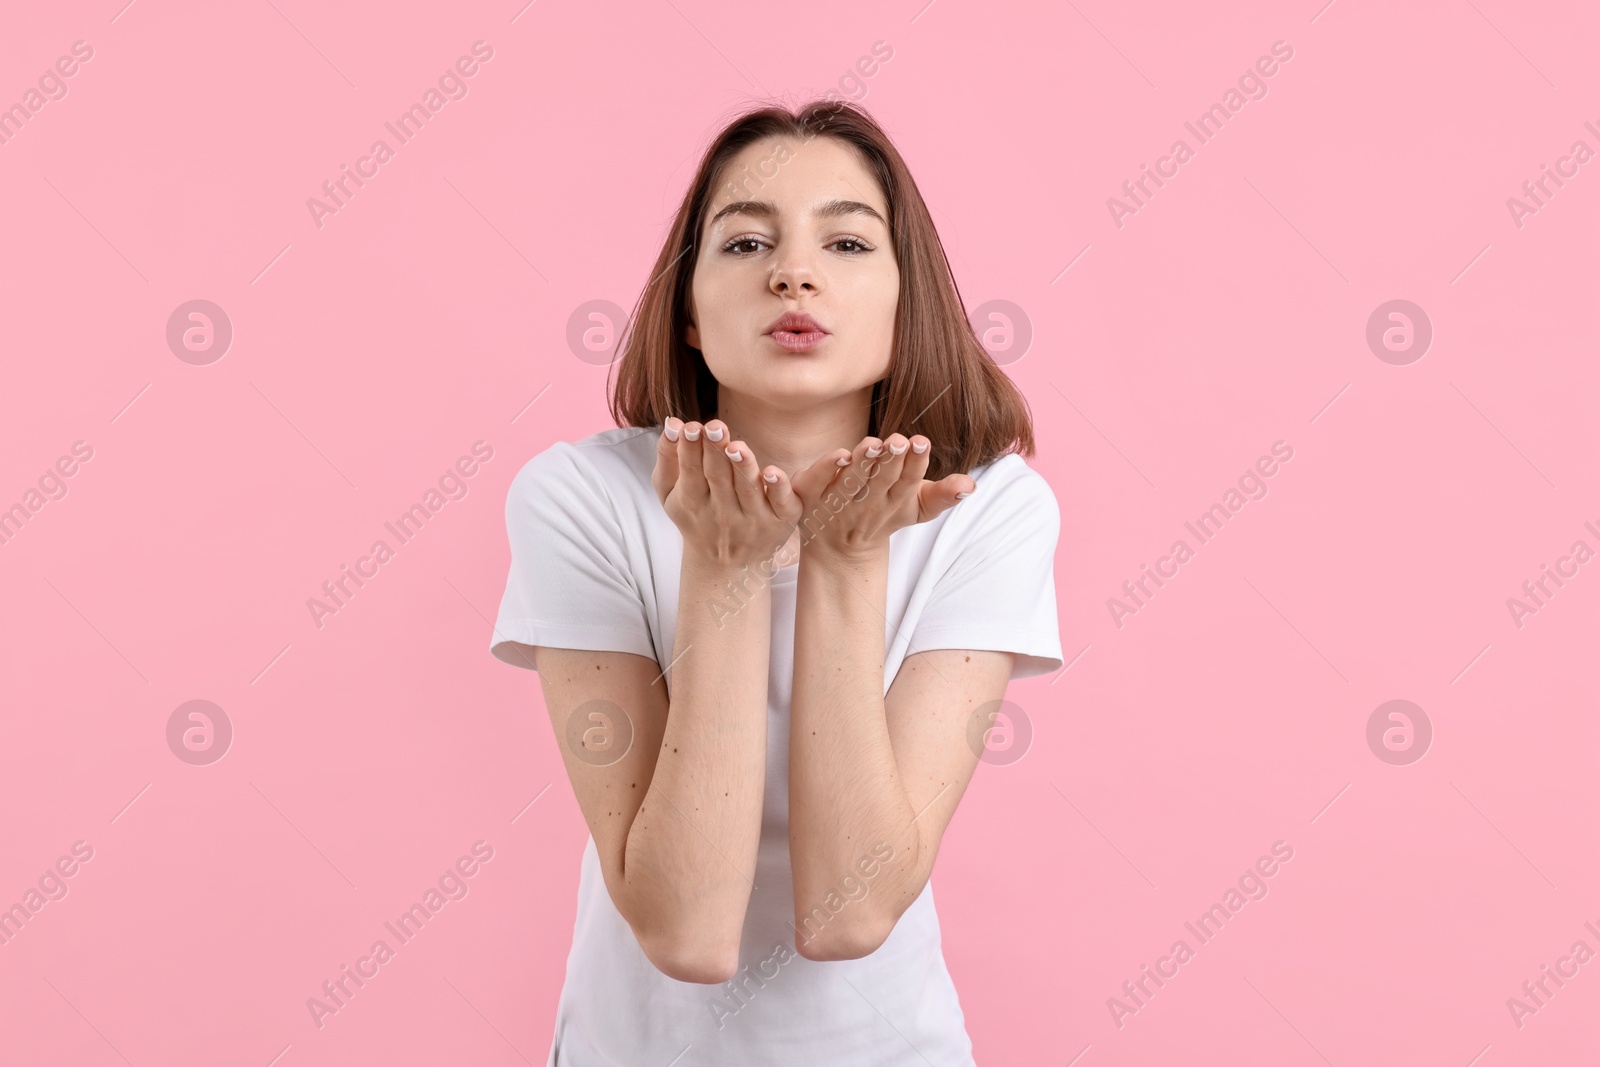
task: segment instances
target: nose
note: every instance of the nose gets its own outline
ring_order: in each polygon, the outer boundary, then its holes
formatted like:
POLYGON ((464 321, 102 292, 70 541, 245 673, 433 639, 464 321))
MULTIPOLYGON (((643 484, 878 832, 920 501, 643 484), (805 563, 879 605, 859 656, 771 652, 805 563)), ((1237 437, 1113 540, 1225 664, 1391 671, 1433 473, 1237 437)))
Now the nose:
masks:
POLYGON ((770 268, 769 285, 772 291, 779 295, 797 295, 803 292, 814 293, 820 290, 820 280, 808 251, 791 245, 786 249, 781 247, 770 268))

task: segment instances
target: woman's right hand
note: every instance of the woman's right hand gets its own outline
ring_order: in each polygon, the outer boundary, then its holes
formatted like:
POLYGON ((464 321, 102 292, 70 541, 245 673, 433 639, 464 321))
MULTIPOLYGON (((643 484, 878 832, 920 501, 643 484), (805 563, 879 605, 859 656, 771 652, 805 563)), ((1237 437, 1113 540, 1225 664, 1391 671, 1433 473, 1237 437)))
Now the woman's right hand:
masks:
POLYGON ((730 431, 724 422, 714 419, 704 424, 668 417, 661 433, 652 481, 665 510, 683 535, 685 548, 716 564, 737 567, 772 558, 786 543, 802 517, 802 506, 785 472, 773 465, 762 471, 746 442, 729 440, 730 431), (677 432, 676 442, 668 435, 677 432))

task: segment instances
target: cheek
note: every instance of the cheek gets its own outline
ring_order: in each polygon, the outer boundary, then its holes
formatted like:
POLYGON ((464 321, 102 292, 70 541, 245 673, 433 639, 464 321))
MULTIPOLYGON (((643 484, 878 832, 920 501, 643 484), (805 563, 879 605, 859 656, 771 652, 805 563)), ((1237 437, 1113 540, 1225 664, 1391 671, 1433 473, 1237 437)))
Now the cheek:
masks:
POLYGON ((691 316, 703 341, 710 343, 729 331, 731 325, 730 318, 736 307, 729 280, 714 269, 697 271, 691 286, 691 316))
POLYGON ((898 265, 892 259, 875 272, 872 281, 872 288, 878 300, 893 305, 897 305, 901 279, 898 265))
POLYGON ((699 324, 701 336, 709 345, 731 352, 736 346, 747 345, 753 328, 752 302, 733 293, 710 292, 698 306, 700 310, 699 324))
POLYGON ((878 332, 885 340, 892 338, 894 330, 899 300, 899 278, 897 272, 891 272, 876 280, 871 292, 871 298, 867 305, 878 332))

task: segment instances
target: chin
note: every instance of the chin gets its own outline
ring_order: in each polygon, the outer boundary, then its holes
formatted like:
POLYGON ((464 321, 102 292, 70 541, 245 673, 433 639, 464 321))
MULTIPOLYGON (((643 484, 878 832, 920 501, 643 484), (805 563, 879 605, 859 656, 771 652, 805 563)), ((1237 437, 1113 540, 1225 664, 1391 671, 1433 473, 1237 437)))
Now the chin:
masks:
POLYGON ((762 351, 725 364, 721 361, 706 364, 713 376, 723 387, 750 397, 786 405, 817 403, 856 393, 882 377, 882 369, 874 376, 859 381, 861 362, 852 352, 840 350, 826 353, 777 353, 762 351))
POLYGON ((781 407, 801 407, 828 401, 855 391, 849 383, 835 380, 833 376, 820 377, 816 374, 775 372, 763 375, 759 381, 749 383, 750 387, 741 390, 737 384, 732 389, 781 407))

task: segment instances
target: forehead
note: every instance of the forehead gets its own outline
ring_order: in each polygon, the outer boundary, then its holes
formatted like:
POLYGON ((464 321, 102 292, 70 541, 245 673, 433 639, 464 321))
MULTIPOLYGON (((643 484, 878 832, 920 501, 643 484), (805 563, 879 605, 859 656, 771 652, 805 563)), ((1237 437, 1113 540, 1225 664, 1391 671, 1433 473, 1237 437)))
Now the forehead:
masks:
POLYGON ((885 220, 888 216, 887 201, 876 179, 855 149, 831 136, 819 136, 808 142, 796 137, 778 136, 749 144, 729 161, 713 187, 706 217, 710 225, 722 225, 736 216, 728 213, 719 224, 717 216, 732 207, 740 218, 752 214, 751 205, 769 204, 781 215, 837 214, 837 202, 858 202, 875 209, 885 220))

